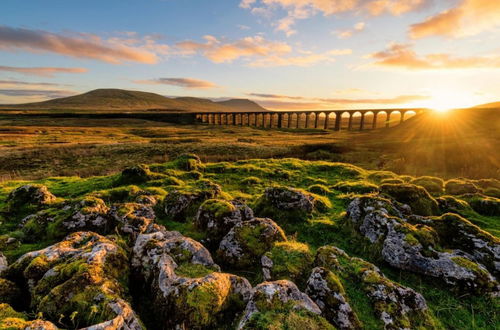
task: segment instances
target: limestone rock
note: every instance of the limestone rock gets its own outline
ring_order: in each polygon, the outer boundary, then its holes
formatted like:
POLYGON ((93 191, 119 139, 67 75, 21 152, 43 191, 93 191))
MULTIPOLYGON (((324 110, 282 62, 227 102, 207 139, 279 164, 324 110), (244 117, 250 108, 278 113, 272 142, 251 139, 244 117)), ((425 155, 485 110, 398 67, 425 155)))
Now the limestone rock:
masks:
POLYGON ((199 243, 176 232, 159 231, 148 234, 141 234, 137 239, 133 251, 134 256, 132 262, 133 267, 146 284, 145 290, 149 291, 152 301, 152 307, 158 317, 159 327, 184 329, 191 328, 209 328, 215 326, 221 318, 232 318, 243 309, 250 295, 251 285, 246 279, 235 275, 216 272, 220 269, 213 261, 208 251, 199 243))
POLYGON ((109 215, 118 226, 120 231, 128 235, 134 239, 138 236, 137 235, 146 231, 149 226, 153 223, 156 217, 155 213, 152 207, 143 204, 133 203, 127 203, 112 206, 109 212, 109 215))
POLYGON ((230 202, 222 200, 211 199, 204 202, 199 208, 196 216, 194 222, 197 228, 207 234, 207 239, 206 241, 209 245, 218 244, 223 237, 230 231, 233 226, 240 222, 250 220, 254 218, 253 211, 242 202, 238 200, 234 200, 230 202))
MULTIPOLYGON (((415 226, 407 222, 403 213, 393 206, 390 201, 374 197, 361 197, 355 199, 349 204, 347 212, 348 219, 355 224, 356 230, 371 242, 381 247, 380 254, 384 260, 394 267, 438 278, 457 289, 477 293, 498 291, 498 285, 496 280, 482 264, 476 262, 470 254, 457 249, 451 252, 445 252, 439 251, 437 243, 446 244, 446 238, 440 239, 439 232, 432 228, 431 221, 427 225, 424 218, 420 221, 424 223, 415 226)), ((412 221, 422 218, 414 217, 412 221)))
POLYGON ((313 269, 307 283, 307 287, 305 292, 318 306, 321 310, 324 317, 330 322, 340 329, 360 329, 361 325, 356 315, 347 300, 345 291, 339 279, 330 271, 322 267, 317 267, 313 269))
POLYGON ((194 215, 199 205, 206 200, 217 198, 221 193, 221 187, 215 184, 201 183, 204 189, 192 192, 175 190, 166 196, 164 203, 164 211, 166 215, 177 221, 185 221, 187 216, 194 215))
POLYGON ((255 287, 237 329, 252 328, 247 324, 254 315, 260 312, 264 312, 283 309, 287 307, 292 311, 304 310, 313 314, 320 315, 321 311, 320 309, 305 293, 301 292, 293 282, 286 280, 279 280, 281 281, 269 282, 263 282, 255 287))
POLYGON ((30 205, 41 206, 46 205, 55 201, 56 197, 50 192, 46 186, 34 184, 28 184, 19 187, 11 191, 7 198, 7 203, 9 204, 9 208, 13 209, 25 205, 30 205))
POLYGON ((222 240, 217 251, 217 255, 224 264, 230 265, 239 268, 244 268, 258 263, 261 256, 272 248, 274 242, 286 241, 286 237, 283 231, 275 222, 270 219, 264 218, 256 218, 252 220, 241 222, 235 225, 222 240))
POLYGON ((413 213, 419 215, 425 216, 436 215, 439 210, 437 201, 422 187, 412 184, 382 184, 380 187, 380 191, 384 194, 386 194, 392 197, 399 202, 410 206, 413 213))
POLYGON ((37 313, 43 313, 44 317, 55 323, 61 322, 62 325, 68 323, 72 314, 75 323, 83 327, 98 323, 107 322, 121 317, 130 329, 142 329, 139 320, 128 304, 123 298, 125 292, 121 284, 128 281, 128 261, 124 250, 110 240, 93 232, 76 232, 68 236, 60 242, 41 250, 27 253, 21 257, 9 267, 6 273, 7 278, 24 282, 31 295, 31 308, 37 313), (123 307, 118 310, 118 305, 123 307))
POLYGON ((297 242, 287 241, 285 242, 275 242, 272 249, 261 258, 261 262, 264 279, 267 281, 283 279, 288 279, 299 285, 303 285, 307 279, 312 268, 312 264, 314 257, 307 244, 297 242))
POLYGON ((109 223, 107 214, 109 209, 101 198, 87 197, 72 205, 68 205, 66 208, 71 211, 71 215, 62 222, 62 227, 68 231, 68 232, 82 230, 90 230, 102 233, 107 233, 112 225, 109 223))

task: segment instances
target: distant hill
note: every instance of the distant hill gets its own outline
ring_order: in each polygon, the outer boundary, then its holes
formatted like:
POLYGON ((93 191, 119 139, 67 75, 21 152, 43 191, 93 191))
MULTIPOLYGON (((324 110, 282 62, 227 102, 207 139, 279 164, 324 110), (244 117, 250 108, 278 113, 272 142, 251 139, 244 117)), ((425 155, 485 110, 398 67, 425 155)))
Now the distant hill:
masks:
POLYGON ((489 103, 476 106, 473 108, 500 108, 500 102, 492 102, 494 103, 489 103))
POLYGON ((0 109, 7 110, 30 110, 37 111, 41 110, 62 111, 154 111, 210 112, 253 111, 258 112, 267 110, 251 100, 245 100, 237 99, 219 102, 215 102, 207 99, 189 97, 169 98, 158 94, 139 91, 133 91, 118 89, 97 89, 83 94, 40 102, 9 105, 0 105, 0 109))

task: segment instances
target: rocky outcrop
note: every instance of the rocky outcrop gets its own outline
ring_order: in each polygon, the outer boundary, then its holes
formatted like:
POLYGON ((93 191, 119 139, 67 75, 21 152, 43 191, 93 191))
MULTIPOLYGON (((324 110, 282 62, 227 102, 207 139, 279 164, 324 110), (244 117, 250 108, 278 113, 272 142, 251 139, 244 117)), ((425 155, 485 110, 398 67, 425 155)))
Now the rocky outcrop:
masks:
MULTIPOLYGON (((357 231, 371 242, 381 247, 379 252, 383 259, 394 267, 419 273, 424 275, 438 278, 457 289, 476 293, 498 291, 496 280, 483 265, 477 262, 467 253, 458 249, 451 251, 441 251, 438 243, 446 244, 446 239, 440 240, 439 233, 429 225, 421 223, 415 226, 409 223, 404 216, 404 212, 398 209, 388 200, 370 196, 355 198, 349 205, 347 211, 347 217, 357 231)), ((414 217, 407 217, 416 221, 420 221, 424 218, 414 217)))
POLYGON ((452 179, 454 180, 450 180, 445 183, 445 192, 448 194, 453 195, 474 194, 479 192, 479 188, 472 182, 464 180, 458 179, 452 179))
POLYGON ((164 202, 164 211, 167 216, 177 221, 186 221, 186 217, 195 215, 200 204, 206 200, 216 198, 220 195, 222 191, 219 185, 210 182, 207 180, 201 184, 202 188, 201 190, 193 191, 183 191, 175 190, 168 194, 164 202))
POLYGON ((307 279, 312 268, 312 264, 314 257, 307 244, 296 242, 289 241, 285 242, 275 242, 272 249, 261 258, 261 262, 264 280, 269 281, 273 280, 286 279, 292 280, 299 285, 303 285, 307 279))
MULTIPOLYGON (((361 259, 348 256, 344 251, 332 246, 325 246, 318 249, 315 261, 316 266, 326 268, 339 277, 349 278, 349 280, 355 279, 361 283, 361 288, 369 298, 379 319, 382 321, 384 329, 408 329, 421 327, 427 329, 435 329, 437 328, 430 313, 424 297, 410 288, 405 287, 386 278, 376 266, 361 259)), ((330 286, 340 286, 334 280, 330 286)), ((333 302, 338 303, 335 299, 334 295, 333 302)))
POLYGON ((260 284, 255 287, 237 329, 249 329, 253 328, 251 323, 254 316, 259 313, 276 311, 293 313, 299 311, 303 311, 308 312, 305 317, 310 317, 313 321, 317 321, 310 314, 317 316, 321 314, 321 310, 307 295, 300 291, 294 283, 286 280, 271 282, 265 282, 260 284))
POLYGON ((256 218, 252 220, 241 222, 235 225, 222 240, 217 251, 217 255, 222 263, 238 268, 250 267, 258 263, 261 256, 272 248, 273 244, 276 242, 286 241, 286 237, 283 231, 275 222, 270 219, 264 218, 256 218))
POLYGON ((41 330, 57 330, 57 327, 53 323, 39 319, 28 321, 26 320, 26 316, 22 313, 17 312, 9 305, 5 303, 0 303, 0 329, 8 329, 41 330))
POLYGON ((158 327, 183 329, 192 328, 207 328, 216 325, 220 319, 234 319, 235 315, 242 310, 250 295, 251 285, 246 279, 235 275, 216 272, 220 269, 213 261, 208 251, 199 243, 176 232, 168 232, 164 230, 151 233, 139 235, 134 246, 132 263, 135 273, 146 283, 145 288, 150 294, 153 308, 158 318, 157 322, 158 327))
MULTIPOLYGON (((122 324, 121 329, 142 329, 140 321, 124 299, 125 290, 120 284, 128 282, 128 262, 125 252, 116 244, 110 240, 92 232, 77 232, 68 236, 59 243, 38 251, 29 252, 21 257, 9 267, 6 273, 6 277, 27 287, 31 297, 31 309, 37 313, 41 313, 49 320, 64 327, 68 324, 77 324, 81 327, 91 326, 97 323, 122 324)), ((97 326, 93 329, 105 329, 97 326)))
POLYGON ((65 206, 63 210, 67 211, 71 214, 62 222, 62 226, 67 232, 85 230, 89 230, 104 233, 108 232, 111 226, 109 222, 108 213, 109 209, 102 199, 91 197, 87 197, 73 204, 65 206))
POLYGON ((7 198, 7 203, 10 210, 16 212, 17 208, 29 205, 38 206, 43 206, 51 203, 55 201, 56 197, 50 192, 46 186, 35 184, 28 184, 19 187, 15 189, 10 192, 7 198))
POLYGON ((423 216, 438 215, 439 210, 437 201, 422 187, 412 184, 381 184, 380 189, 381 193, 388 195, 399 202, 411 206, 412 213, 423 216))
POLYGON ((254 219, 253 211, 241 201, 237 200, 230 201, 211 199, 204 202, 199 208, 194 221, 195 226, 201 231, 206 233, 207 238, 205 243, 211 246, 218 244, 223 237, 231 230, 233 226, 243 221, 254 219))
POLYGON ((356 315, 347 300, 345 291, 340 281, 335 274, 323 267, 317 267, 313 269, 307 283, 307 287, 305 292, 318 306, 321 309, 323 318, 324 317, 339 329, 360 329, 361 325, 356 315))
POLYGON ((125 204, 115 205, 110 208, 109 215, 111 219, 113 219, 120 231, 125 234, 134 239, 140 234, 143 233, 153 224, 156 217, 155 213, 152 207, 147 205, 135 203, 127 203, 125 204))

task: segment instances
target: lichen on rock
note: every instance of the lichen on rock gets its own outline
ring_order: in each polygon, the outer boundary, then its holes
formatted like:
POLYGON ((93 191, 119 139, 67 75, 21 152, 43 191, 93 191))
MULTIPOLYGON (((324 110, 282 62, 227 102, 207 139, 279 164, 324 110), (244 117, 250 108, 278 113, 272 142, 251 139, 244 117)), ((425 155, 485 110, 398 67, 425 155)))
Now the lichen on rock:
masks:
POLYGON ((128 282, 128 261, 124 250, 107 238, 91 232, 77 232, 68 236, 60 242, 41 250, 30 252, 22 256, 7 269, 6 276, 10 280, 18 282, 27 287, 31 295, 31 308, 37 313, 41 313, 49 320, 62 326, 73 323, 83 327, 110 321, 125 324, 131 329, 142 329, 141 323, 125 299, 126 291, 122 284, 128 282))
POLYGON ((287 241, 285 242, 276 242, 270 251, 264 254, 261 259, 262 268, 264 280, 268 281, 272 280, 289 279, 296 283, 300 283, 304 284, 311 270, 314 257, 307 244, 297 242, 287 241))
MULTIPOLYGON (((278 315, 272 315, 276 317, 281 313, 285 314, 303 312, 298 319, 305 318, 317 329, 334 329, 331 325, 320 317, 321 311, 319 307, 304 293, 300 291, 294 283, 287 280, 281 280, 272 282, 264 282, 256 286, 253 291, 239 324, 237 329, 250 329, 255 328, 254 323, 259 323, 259 314, 277 312, 278 315)), ((283 324, 279 324, 280 328, 283 324)), ((262 323, 259 328, 262 328, 262 323)))
POLYGON ((151 233, 139 235, 134 246, 132 265, 136 274, 145 284, 145 288, 151 297, 153 309, 155 310, 159 327, 172 328, 205 328, 213 326, 222 319, 234 319, 235 314, 241 311, 250 294, 251 286, 247 280, 235 275, 218 272, 219 268, 213 261, 209 252, 201 244, 178 233, 162 230, 151 233), (183 271, 178 271, 186 264, 203 268, 205 273, 186 273, 185 266, 183 271))
POLYGON ((238 268, 242 268, 251 267, 257 264, 262 255, 271 249, 275 242, 286 241, 286 237, 283 231, 275 222, 270 219, 264 218, 257 218, 239 223, 234 226, 222 240, 217 251, 217 255, 222 263, 238 268))

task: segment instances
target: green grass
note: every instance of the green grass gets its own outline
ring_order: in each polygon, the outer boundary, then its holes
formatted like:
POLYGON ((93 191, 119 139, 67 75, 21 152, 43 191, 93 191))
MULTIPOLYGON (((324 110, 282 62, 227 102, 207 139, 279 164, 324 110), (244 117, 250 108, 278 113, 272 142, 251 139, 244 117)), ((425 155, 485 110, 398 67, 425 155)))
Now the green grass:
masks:
MULTIPOLYGON (((304 220, 299 222, 283 221, 278 222, 290 240, 306 244, 313 254, 320 247, 326 245, 334 245, 346 251, 349 255, 362 258, 379 266, 387 277, 397 282, 410 287, 423 294, 433 314, 445 328, 462 329, 493 329, 500 321, 498 317, 498 301, 487 297, 463 296, 452 292, 441 284, 411 273, 394 269, 384 264, 373 250, 343 222, 347 203, 346 192, 335 189, 336 185, 347 181, 359 186, 367 186, 369 181, 381 181, 381 177, 389 176, 385 173, 373 172, 352 165, 319 161, 311 161, 287 158, 285 159, 260 159, 240 160, 236 162, 206 163, 199 169, 203 177, 220 185, 227 198, 243 197, 250 206, 255 205, 266 187, 277 184, 306 190, 315 184, 330 188, 322 195, 332 206, 323 212, 314 213, 304 220), (249 185, 244 178, 250 178, 257 183, 249 185)), ((105 176, 84 178, 74 177, 61 177, 49 178, 33 181, 45 185, 58 197, 66 199, 79 198, 97 191, 105 195, 118 194, 117 189, 133 189, 129 187, 117 187, 117 174, 105 176)), ((161 196, 176 189, 191 190, 196 189, 200 182, 188 172, 179 168, 180 164, 172 163, 150 165, 152 171, 174 176, 181 179, 180 186, 162 185, 153 180, 138 184, 134 189, 161 189, 161 196)), ((354 309, 366 328, 381 328, 380 322, 374 315, 373 308, 355 280, 345 276, 341 279, 354 309)), ((196 240, 202 240, 206 235, 196 229, 191 218, 181 222, 169 220, 162 214, 161 203, 157 208, 158 223, 165 225, 168 230, 176 230, 196 240)), ((485 230, 498 236, 500 232, 499 217, 480 216, 470 208, 464 216, 485 230)), ((52 242, 42 238, 35 244, 23 244, 16 248, 3 251, 11 261, 28 251, 40 249, 52 242)), ((5 199, 10 191, 21 184, 32 181, 7 181, 0 183, 0 208, 5 207, 5 199)), ((209 272, 205 269, 182 265, 176 271, 186 276, 202 276, 209 272)), ((261 280, 261 275, 258 270, 239 271, 254 284, 261 280)), ((7 222, 0 224, 1 233, 17 230, 16 226, 8 225, 21 220, 9 218, 7 222)), ((398 178, 397 174, 389 175, 398 178)))

